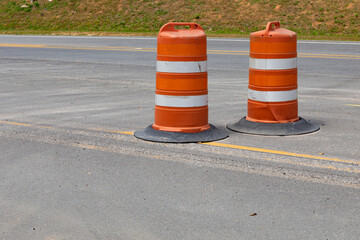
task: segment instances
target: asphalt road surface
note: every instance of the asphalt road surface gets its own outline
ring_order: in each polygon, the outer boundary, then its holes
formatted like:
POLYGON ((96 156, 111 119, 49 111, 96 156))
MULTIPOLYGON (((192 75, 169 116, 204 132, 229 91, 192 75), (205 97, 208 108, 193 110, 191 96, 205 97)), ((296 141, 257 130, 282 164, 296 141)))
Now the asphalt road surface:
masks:
POLYGON ((154 122, 154 107, 156 39, 149 37, 89 37, 21 36, 1 35, 0 43, 0 239, 262 239, 360 239, 360 42, 298 41, 299 95, 299 115, 311 122, 320 125, 320 131, 306 135, 286 137, 264 137, 237 133, 226 130, 225 125, 246 116, 249 40, 208 38, 209 105, 209 122, 230 134, 229 138, 214 143, 174 144, 153 143, 135 139, 133 132, 146 127, 154 122))

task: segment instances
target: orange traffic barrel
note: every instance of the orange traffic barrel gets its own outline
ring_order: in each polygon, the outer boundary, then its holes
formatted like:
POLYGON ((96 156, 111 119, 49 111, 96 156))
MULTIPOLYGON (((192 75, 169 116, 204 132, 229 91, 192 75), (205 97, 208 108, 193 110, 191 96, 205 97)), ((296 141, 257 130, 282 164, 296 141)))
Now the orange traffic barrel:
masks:
POLYGON ((281 28, 279 22, 269 22, 265 30, 251 33, 250 38, 249 80, 248 91, 248 106, 247 116, 238 121, 226 126, 231 130, 247 133, 265 135, 288 135, 303 134, 319 130, 319 127, 298 116, 297 65, 297 38, 294 32, 281 28))
POLYGON ((135 132, 135 136, 141 139, 159 142, 205 142, 218 140, 228 137, 227 133, 220 130, 208 123, 208 93, 207 84, 208 80, 207 65, 207 42, 206 35, 201 26, 195 23, 166 23, 160 30, 157 39, 156 85, 155 98, 155 122, 145 129, 135 132))

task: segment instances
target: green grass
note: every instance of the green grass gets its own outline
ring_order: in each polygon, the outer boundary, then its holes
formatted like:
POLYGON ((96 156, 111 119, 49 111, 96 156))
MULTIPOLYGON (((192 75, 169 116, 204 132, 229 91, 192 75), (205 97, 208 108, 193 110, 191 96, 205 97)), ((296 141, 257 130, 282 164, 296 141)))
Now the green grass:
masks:
POLYGON ((300 38, 317 39, 360 40, 360 3, 349 0, 338 1, 334 0, 239 0, 228 1, 170 0, 70 0, 54 0, 50 2, 46 0, 39 0, 31 5, 29 0, 1 0, 0 5, 0 32, 5 33, 60 34, 95 34, 99 35, 110 34, 136 34, 155 35, 162 25, 170 21, 178 21, 197 22, 203 27, 209 36, 248 36, 252 32, 263 29, 267 22, 271 20, 279 20, 282 27, 295 31, 300 38), (28 7, 22 8, 25 3, 28 7))

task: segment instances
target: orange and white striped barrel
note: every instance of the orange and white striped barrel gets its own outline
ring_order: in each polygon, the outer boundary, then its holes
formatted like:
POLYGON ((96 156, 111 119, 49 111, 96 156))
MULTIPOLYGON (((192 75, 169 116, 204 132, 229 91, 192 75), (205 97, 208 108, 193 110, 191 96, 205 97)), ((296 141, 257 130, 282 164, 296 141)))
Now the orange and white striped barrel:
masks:
POLYGON ((207 44, 206 35, 201 26, 195 23, 167 23, 160 29, 157 40, 156 86, 155 105, 155 122, 146 128, 135 132, 134 136, 140 139, 157 142, 174 143, 183 143, 206 142, 220 140, 229 137, 227 133, 208 123, 208 96, 207 81, 208 77, 207 70, 207 44))
POLYGON ((152 126, 155 130, 192 133, 203 131, 209 129, 208 118, 207 62, 207 49, 206 36, 201 26, 195 23, 168 23, 161 28, 157 39, 156 88, 155 107, 155 122, 152 126), (180 26, 186 26, 190 29, 176 29, 180 26))
POLYGON ((250 38, 249 82, 248 89, 248 107, 247 116, 242 118, 238 121, 227 124, 227 128, 234 131, 251 134, 278 136, 295 135, 309 133, 319 130, 319 126, 313 124, 298 116, 297 65, 297 40, 296 33, 285 29, 280 28, 280 23, 276 21, 268 23, 265 30, 251 33, 250 38))
POLYGON ((269 123, 281 123, 294 122, 299 120, 298 113, 297 88, 297 40, 296 33, 285 29, 280 28, 280 22, 269 22, 265 30, 251 33, 250 38, 249 84, 248 89, 248 112, 246 119, 250 121, 269 123))

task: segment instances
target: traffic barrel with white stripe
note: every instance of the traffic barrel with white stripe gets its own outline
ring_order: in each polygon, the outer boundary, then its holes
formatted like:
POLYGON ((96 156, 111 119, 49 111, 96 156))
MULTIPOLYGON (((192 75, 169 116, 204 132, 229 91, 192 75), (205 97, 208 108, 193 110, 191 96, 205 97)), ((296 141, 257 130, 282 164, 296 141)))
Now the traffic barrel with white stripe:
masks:
POLYGON ((251 33, 250 38, 249 84, 248 89, 248 112, 246 117, 237 122, 232 124, 228 124, 228 128, 235 131, 249 133, 267 135, 285 135, 302 134, 319 130, 318 126, 311 124, 298 116, 297 83, 297 38, 294 32, 281 28, 279 22, 269 22, 265 30, 251 33))
POLYGON ((137 131, 135 134, 136 137, 146 140, 162 142, 199 142, 212 141, 222 139, 228 136, 225 132, 221 131, 208 123, 208 97, 207 80, 208 76, 207 69, 207 42, 206 35, 201 26, 195 23, 168 23, 160 29, 157 40, 156 84, 155 101, 155 123, 144 130, 137 131))

